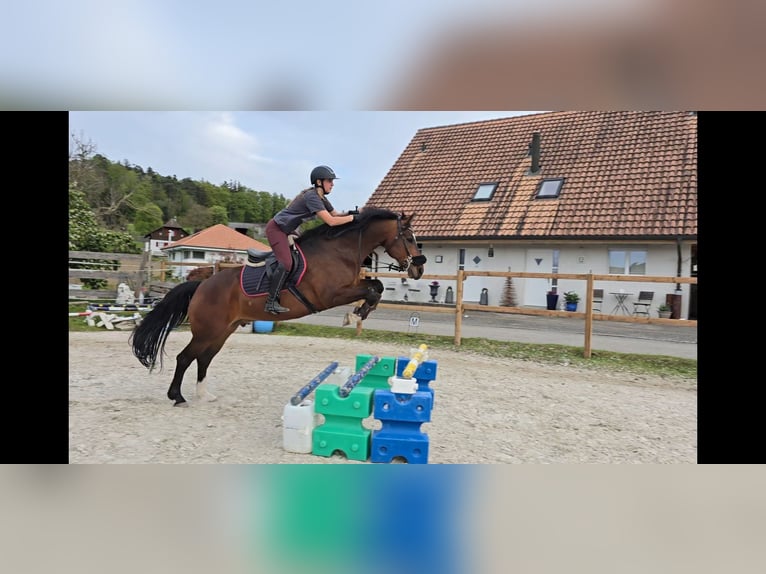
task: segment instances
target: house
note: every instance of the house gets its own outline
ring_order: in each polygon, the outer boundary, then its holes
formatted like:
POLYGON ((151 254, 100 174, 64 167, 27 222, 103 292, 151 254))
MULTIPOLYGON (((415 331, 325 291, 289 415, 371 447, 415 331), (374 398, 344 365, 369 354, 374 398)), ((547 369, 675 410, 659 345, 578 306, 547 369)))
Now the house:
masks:
POLYGON ((237 263, 243 263, 247 260, 247 248, 265 251, 272 250, 269 246, 231 228, 223 224, 217 224, 177 241, 161 249, 168 255, 168 264, 173 271, 173 275, 178 278, 185 278, 190 271, 199 267, 201 263, 208 263, 212 265, 222 261, 237 263))
MULTIPOLYGON (((426 274, 454 274, 458 270, 615 274, 632 276, 638 282, 600 282, 594 286, 609 292, 655 290, 653 312, 669 293, 682 295, 682 317, 696 320, 696 285, 640 282, 641 276, 697 276, 697 115, 686 111, 658 111, 578 112, 562 111, 419 129, 365 204, 416 214, 414 225, 417 238, 427 259, 426 274)), ((545 308, 547 290, 585 292, 583 280, 518 278, 513 280, 519 305, 545 308)), ((464 283, 464 299, 471 302, 486 298, 489 305, 500 305, 505 278, 469 276, 464 283)), ((388 279, 383 299, 428 301, 427 285, 388 279)), ((449 287, 455 288, 455 281, 442 281, 441 298, 449 287)), ((607 298, 603 306, 611 308, 617 300, 607 298)))
POLYGON ((145 242, 144 247, 144 251, 150 251, 152 255, 162 255, 162 248, 176 241, 186 237, 190 234, 184 230, 173 217, 161 227, 154 230, 144 236, 145 242))

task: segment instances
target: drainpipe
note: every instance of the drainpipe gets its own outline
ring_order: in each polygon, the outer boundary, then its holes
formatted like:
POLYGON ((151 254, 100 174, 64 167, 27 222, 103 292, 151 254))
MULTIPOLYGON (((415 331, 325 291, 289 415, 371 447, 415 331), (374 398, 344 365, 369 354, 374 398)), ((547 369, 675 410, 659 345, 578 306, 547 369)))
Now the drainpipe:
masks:
MULTIPOLYGON (((680 236, 677 236, 676 240, 677 246, 677 277, 682 277, 682 240, 680 236)), ((681 290, 681 286, 680 283, 676 283, 676 290, 677 292, 681 290)))

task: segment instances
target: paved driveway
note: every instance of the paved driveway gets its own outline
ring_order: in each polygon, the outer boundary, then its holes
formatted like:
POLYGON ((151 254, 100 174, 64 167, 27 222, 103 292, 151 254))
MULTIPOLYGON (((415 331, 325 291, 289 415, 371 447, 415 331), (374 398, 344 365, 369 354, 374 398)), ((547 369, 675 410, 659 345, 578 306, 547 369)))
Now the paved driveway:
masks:
MULTIPOLYGON (((467 311, 462 322, 462 338, 484 337, 502 341, 561 344, 578 347, 584 347, 584 319, 534 316, 476 311, 467 311)), ((591 342, 591 349, 630 353, 666 355, 697 360, 697 327, 601 321, 594 321, 591 342)), ((385 309, 377 309, 364 321, 364 328, 369 329, 409 333, 423 333, 437 335, 454 336, 454 314, 385 309), (410 318, 414 312, 418 314, 418 327, 410 327, 410 318)), ((316 325, 341 326, 344 314, 350 310, 350 306, 328 310, 293 321, 316 325)))

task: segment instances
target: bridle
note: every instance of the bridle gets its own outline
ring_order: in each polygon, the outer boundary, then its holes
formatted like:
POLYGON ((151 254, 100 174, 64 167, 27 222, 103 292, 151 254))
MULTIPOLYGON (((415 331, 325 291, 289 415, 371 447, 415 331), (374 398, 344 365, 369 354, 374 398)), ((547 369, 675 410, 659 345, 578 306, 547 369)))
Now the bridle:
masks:
POLYGON ((411 265, 424 265, 427 258, 423 255, 412 255, 409 248, 407 239, 403 236, 405 231, 409 231, 411 235, 411 241, 417 246, 417 240, 413 230, 408 226, 403 226, 401 215, 397 216, 397 235, 383 245, 385 251, 390 255, 389 248, 397 240, 401 240, 403 246, 407 255, 404 263, 398 262, 398 264, 388 264, 389 270, 398 271, 398 272, 407 271, 411 265))

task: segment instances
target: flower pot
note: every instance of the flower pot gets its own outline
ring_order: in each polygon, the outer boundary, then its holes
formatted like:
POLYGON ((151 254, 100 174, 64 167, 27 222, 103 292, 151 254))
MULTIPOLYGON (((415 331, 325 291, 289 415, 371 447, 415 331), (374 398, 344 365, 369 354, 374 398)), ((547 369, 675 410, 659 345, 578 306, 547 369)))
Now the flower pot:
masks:
POLYGON ((552 293, 546 293, 547 301, 547 310, 556 310, 558 302, 559 295, 552 293))
POLYGON ((566 310, 569 311, 573 312, 577 310, 577 307, 578 303, 576 302, 566 302, 566 310))
POLYGON ((658 311, 658 314, 659 318, 670 318, 672 313, 671 309, 667 311, 658 311))

